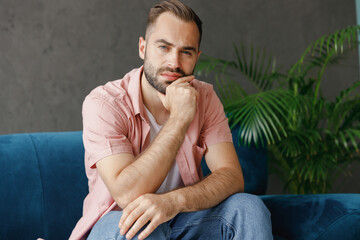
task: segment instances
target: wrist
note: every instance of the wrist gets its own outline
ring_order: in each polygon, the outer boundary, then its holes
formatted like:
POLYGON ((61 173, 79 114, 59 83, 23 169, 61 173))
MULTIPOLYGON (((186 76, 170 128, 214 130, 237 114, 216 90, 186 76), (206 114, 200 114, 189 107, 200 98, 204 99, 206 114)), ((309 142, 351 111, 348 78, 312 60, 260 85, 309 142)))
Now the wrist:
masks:
POLYGON ((172 123, 178 124, 182 126, 188 127, 192 121, 193 119, 192 117, 186 116, 184 113, 184 115, 172 113, 171 112, 168 120, 170 122, 174 122, 172 123))
POLYGON ((176 190, 174 191, 173 191, 166 193, 174 204, 178 213, 187 211, 186 210, 186 200, 185 196, 181 191, 177 190, 176 190))

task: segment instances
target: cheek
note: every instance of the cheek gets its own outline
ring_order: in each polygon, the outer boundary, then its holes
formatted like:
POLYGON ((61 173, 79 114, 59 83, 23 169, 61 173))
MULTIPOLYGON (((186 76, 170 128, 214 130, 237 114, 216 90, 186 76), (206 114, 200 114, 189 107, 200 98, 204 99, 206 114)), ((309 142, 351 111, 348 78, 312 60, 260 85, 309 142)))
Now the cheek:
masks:
POLYGON ((158 68, 159 65, 158 60, 160 58, 158 58, 152 54, 148 54, 150 53, 146 54, 145 59, 146 64, 151 65, 154 69, 158 68))
POLYGON ((196 65, 197 61, 192 59, 190 60, 185 61, 184 69, 183 69, 186 73, 190 74, 188 73, 192 73, 196 65))

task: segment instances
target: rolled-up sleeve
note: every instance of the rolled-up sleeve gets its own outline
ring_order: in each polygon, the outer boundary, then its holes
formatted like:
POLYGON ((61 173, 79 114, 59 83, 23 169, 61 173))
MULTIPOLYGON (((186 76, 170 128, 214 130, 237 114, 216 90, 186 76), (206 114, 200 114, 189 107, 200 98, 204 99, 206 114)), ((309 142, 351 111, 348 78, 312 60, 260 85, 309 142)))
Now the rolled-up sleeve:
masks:
POLYGON ((128 133, 128 123, 124 114, 121 109, 117 108, 104 100, 96 96, 89 95, 85 98, 82 109, 83 121, 83 140, 89 166, 94 169, 98 161, 108 156, 121 153, 133 153, 132 146, 127 137, 128 133))
POLYGON ((223 106, 220 100, 212 88, 206 99, 205 119, 202 131, 202 136, 203 140, 207 146, 222 142, 232 142, 232 135, 228 123, 228 119, 226 118, 223 106))

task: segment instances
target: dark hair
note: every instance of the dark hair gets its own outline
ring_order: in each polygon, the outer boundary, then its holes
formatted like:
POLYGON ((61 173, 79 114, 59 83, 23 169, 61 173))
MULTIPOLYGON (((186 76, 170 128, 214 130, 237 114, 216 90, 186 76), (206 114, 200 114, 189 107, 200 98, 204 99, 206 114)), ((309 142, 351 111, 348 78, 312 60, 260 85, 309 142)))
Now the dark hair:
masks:
POLYGON ((160 15, 165 12, 169 12, 173 14, 173 15, 186 22, 189 22, 194 21, 196 24, 198 28, 199 32, 199 46, 201 41, 202 35, 202 22, 195 12, 189 7, 181 2, 177 0, 167 0, 155 5, 151 8, 149 12, 147 21, 146 32, 147 32, 149 27, 152 26, 160 15))

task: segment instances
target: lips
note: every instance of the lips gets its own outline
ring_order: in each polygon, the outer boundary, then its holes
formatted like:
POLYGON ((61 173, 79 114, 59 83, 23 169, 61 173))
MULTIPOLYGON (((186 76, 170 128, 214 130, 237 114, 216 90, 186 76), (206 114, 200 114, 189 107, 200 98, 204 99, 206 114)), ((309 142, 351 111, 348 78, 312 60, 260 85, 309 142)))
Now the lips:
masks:
POLYGON ((174 81, 181 77, 183 77, 183 75, 179 73, 171 72, 166 72, 159 74, 164 78, 169 81, 174 81))

